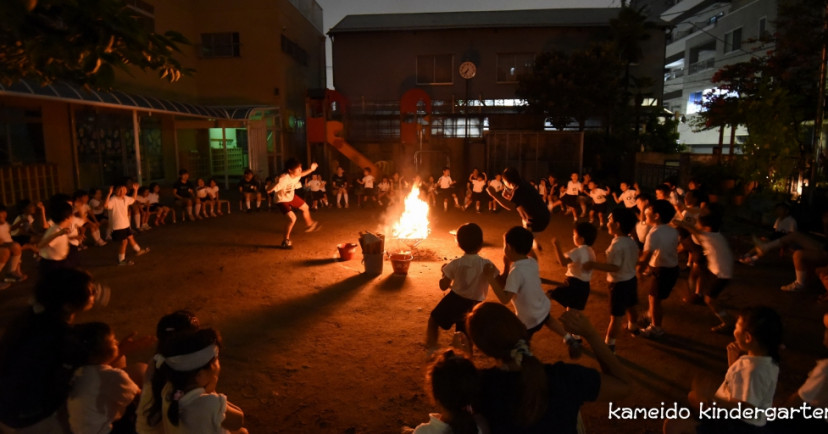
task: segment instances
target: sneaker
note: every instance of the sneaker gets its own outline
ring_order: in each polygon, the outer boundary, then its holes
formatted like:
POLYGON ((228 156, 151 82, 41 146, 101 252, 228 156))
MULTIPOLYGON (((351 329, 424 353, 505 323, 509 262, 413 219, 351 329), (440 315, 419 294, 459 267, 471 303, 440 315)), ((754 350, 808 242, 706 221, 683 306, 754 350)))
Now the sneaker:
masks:
POLYGON ((150 248, 147 247, 142 249, 137 252, 136 251, 136 256, 141 256, 145 254, 150 252, 150 248))
POLYGON ((659 327, 653 326, 655 325, 651 325, 640 332, 640 335, 646 338, 652 339, 656 339, 662 337, 665 333, 663 329, 659 327))
POLYGON ((284 249, 288 249, 292 248, 292 244, 291 240, 287 239, 284 239, 280 247, 284 249))
POLYGON ((711 328, 711 332, 723 334, 728 335, 732 334, 734 330, 734 326, 730 324, 724 323, 722 323, 718 325, 711 328))
POLYGON ((130 260, 122 260, 117 263, 118 266, 125 266, 134 265, 134 262, 130 260))
POLYGON ((789 292, 796 292, 801 290, 804 289, 803 285, 796 281, 794 281, 789 284, 785 285, 784 285, 780 288, 782 291, 789 292))
POLYGON ((4 282, 7 283, 17 283, 22 282, 26 280, 28 276, 24 274, 9 274, 4 278, 4 282))
POLYGON ((141 228, 142 231, 147 231, 153 229, 147 224, 143 224, 141 228))
POLYGON ((640 328, 644 329, 650 326, 651 324, 651 320, 652 319, 647 316, 643 316, 638 319, 637 324, 640 328))
POLYGON ((321 227, 321 225, 318 221, 314 221, 312 224, 305 229, 305 232, 314 232, 318 231, 321 227))
POLYGON ((582 343, 581 339, 577 339, 573 338, 574 339, 566 339, 565 341, 567 345, 570 359, 577 359, 581 357, 582 353, 582 343))
POLYGON ((103 246, 107 245, 107 242, 102 239, 100 239, 95 242, 95 244, 98 246, 103 246))
POLYGON ((740 256, 739 261, 741 263, 750 266, 754 266, 759 258, 757 255, 745 255, 741 257, 740 256))

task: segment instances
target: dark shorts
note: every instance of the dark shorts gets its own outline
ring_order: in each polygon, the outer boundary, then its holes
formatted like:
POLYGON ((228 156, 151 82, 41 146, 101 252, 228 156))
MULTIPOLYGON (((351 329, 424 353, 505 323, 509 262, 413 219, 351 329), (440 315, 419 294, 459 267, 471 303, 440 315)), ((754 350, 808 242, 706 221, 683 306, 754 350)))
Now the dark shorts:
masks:
POLYGON ((719 278, 712 273, 706 267, 701 270, 702 294, 714 299, 717 298, 730 282, 730 279, 723 279, 719 278))
POLYGON ((103 214, 95 214, 95 217, 97 221, 106 220, 108 217, 106 213, 101 213, 103 214))
POLYGON ((325 192, 321 191, 313 191, 311 192, 311 196, 313 199, 314 200, 318 200, 322 199, 325 195, 325 192))
POLYGON ((604 202, 600 204, 594 204, 592 208, 594 212, 599 213, 606 214, 607 210, 608 204, 607 202, 604 202))
POLYGON ((677 281, 679 273, 679 267, 651 267, 652 279, 650 284, 649 295, 657 298, 661 300, 667 299, 670 295, 677 281))
POLYGON ((295 209, 298 209, 305 205, 305 201, 298 195, 294 194, 294 198, 289 202, 278 202, 277 205, 280 211, 284 214, 291 212, 295 209))
POLYGON ((445 189, 438 188, 437 191, 437 195, 440 200, 451 199, 452 195, 455 191, 451 188, 445 189))
POLYGON ((548 314, 539 324, 527 330, 529 339, 531 339, 534 334, 543 328, 546 323, 549 319, 551 315, 552 314, 548 314))
POLYGON ((27 235, 16 235, 11 237, 14 242, 20 244, 21 246, 27 244, 31 243, 31 236, 27 235))
POLYGON ((457 331, 465 332, 465 322, 466 316, 480 301, 468 299, 457 294, 450 290, 432 311, 430 315, 441 329, 448 330, 454 325, 457 331))
POLYGON ((361 194, 367 196, 372 196, 376 194, 376 192, 374 187, 369 188, 363 187, 361 194))
POLYGON ((149 211, 152 212, 156 212, 160 207, 161 206, 157 203, 154 203, 149 205, 149 211))
POLYGON ((565 307, 580 310, 584 310, 590 293, 590 283, 573 277, 568 276, 562 285, 554 289, 547 292, 550 298, 556 301, 565 307))
POLYGON ((638 304, 637 283, 637 278, 634 277, 628 280, 617 282, 609 282, 610 310, 611 315, 616 317, 624 315, 628 309, 638 304))
POLYGON ((540 217, 541 218, 530 217, 528 221, 525 224, 526 229, 536 234, 545 230, 549 224, 550 219, 548 214, 545 215, 540 217))
POLYGON ((128 239, 132 234, 132 232, 130 228, 123 228, 125 229, 113 230, 112 235, 113 242, 114 241, 123 241, 128 239))
POLYGON ((565 194, 562 199, 563 204, 569 207, 573 208, 578 206, 578 197, 577 195, 573 195, 565 194))
POLYGON ((489 196, 487 193, 483 192, 472 192, 472 201, 475 201, 486 202, 489 200, 489 196))

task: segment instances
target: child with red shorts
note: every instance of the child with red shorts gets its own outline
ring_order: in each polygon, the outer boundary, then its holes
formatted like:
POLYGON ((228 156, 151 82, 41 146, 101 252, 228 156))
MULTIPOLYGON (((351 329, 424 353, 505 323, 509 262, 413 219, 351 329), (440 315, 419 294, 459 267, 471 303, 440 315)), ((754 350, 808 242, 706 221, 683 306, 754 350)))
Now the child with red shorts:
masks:
POLYGON ((275 192, 277 200, 277 206, 282 213, 286 216, 287 220, 285 228, 285 235, 281 247, 287 249, 292 247, 292 243, 290 239, 291 232, 297 219, 295 210, 300 210, 307 225, 306 232, 312 232, 318 230, 321 226, 318 222, 313 220, 310 215, 309 207, 301 197, 295 195, 295 189, 297 185, 301 186, 300 179, 316 170, 318 164, 314 162, 309 169, 303 171, 301 162, 295 158, 289 158, 285 164, 285 172, 280 175, 275 185, 268 190, 267 193, 275 192))

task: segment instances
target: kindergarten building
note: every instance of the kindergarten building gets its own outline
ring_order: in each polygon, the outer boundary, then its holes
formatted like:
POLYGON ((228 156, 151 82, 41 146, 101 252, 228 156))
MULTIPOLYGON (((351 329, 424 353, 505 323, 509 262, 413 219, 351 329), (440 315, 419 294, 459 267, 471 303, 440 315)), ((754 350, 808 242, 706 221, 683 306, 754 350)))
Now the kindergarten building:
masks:
POLYGON ((325 80, 322 8, 313 0, 240 0, 231 4, 220 0, 133 0, 127 1, 157 33, 174 30, 188 38, 193 45, 181 46, 180 62, 197 72, 172 84, 158 78, 156 72, 120 74, 112 92, 87 91, 62 81, 45 87, 29 82, 20 82, 8 87, 0 85, 0 202, 10 205, 23 198, 41 200, 59 191, 70 192, 77 188, 102 187, 130 178, 145 185, 151 182, 172 184, 180 168, 187 168, 194 177, 214 177, 223 185, 249 167, 262 176, 272 172, 291 156, 305 156, 305 99, 308 89, 324 87, 325 80))

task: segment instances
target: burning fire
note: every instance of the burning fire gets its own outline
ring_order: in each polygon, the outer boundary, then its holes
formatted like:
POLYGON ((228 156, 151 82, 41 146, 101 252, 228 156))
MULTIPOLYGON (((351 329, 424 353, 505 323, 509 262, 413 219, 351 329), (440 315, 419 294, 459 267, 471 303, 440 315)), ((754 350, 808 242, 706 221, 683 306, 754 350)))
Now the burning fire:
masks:
POLYGON ((419 198, 419 188, 415 186, 404 200, 404 210, 398 222, 393 225, 393 237, 399 239, 420 241, 428 237, 429 227, 428 217, 429 207, 427 203, 419 198))

